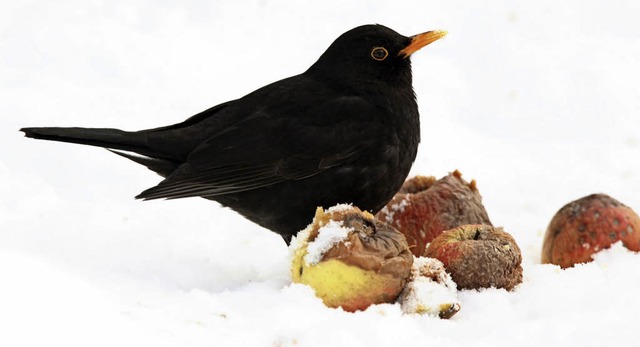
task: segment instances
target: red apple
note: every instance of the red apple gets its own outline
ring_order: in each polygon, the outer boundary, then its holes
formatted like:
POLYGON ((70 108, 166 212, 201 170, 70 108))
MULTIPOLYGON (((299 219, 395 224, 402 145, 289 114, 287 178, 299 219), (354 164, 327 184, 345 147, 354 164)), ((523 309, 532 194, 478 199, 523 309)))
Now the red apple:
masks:
POLYGON ((593 254, 600 250, 608 248, 615 242, 622 241, 623 245, 632 251, 640 251, 640 218, 632 209, 609 196, 604 194, 593 194, 569 203, 561 208, 552 219, 546 231, 544 239, 541 259, 542 263, 549 263, 558 265, 564 268, 571 267, 577 263, 591 262, 593 254))
POLYGON ((402 188, 390 202, 375 216, 380 220, 387 222, 404 234, 412 252, 416 256, 422 256, 428 243, 444 231, 465 224, 492 224, 482 203, 482 199, 478 191, 474 179, 469 184, 461 177, 461 173, 457 170, 437 181, 434 177, 417 176, 406 181, 402 188))
POLYGON ((462 289, 472 289, 493 287, 511 290, 518 284, 522 282, 521 252, 513 237, 501 228, 495 228, 489 225, 464 225, 444 232, 433 239, 425 253, 426 257, 436 258, 442 262, 456 284, 462 289))

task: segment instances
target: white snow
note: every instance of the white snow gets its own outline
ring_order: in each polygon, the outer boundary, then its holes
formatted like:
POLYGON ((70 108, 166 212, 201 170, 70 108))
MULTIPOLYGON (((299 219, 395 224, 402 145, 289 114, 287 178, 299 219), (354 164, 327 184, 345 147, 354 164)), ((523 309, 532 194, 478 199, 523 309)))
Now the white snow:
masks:
MULTIPOLYGON (((309 265, 315 265, 322 259, 325 253, 335 245, 346 240, 349 234, 355 230, 349 227, 345 227, 342 221, 330 220, 318 229, 318 234, 314 240, 308 243, 307 248, 307 253, 304 257, 305 262, 309 265)), ((327 212, 331 212, 330 208, 327 212)))
POLYGON ((444 306, 448 308, 454 306, 460 308, 460 303, 457 294, 457 286, 450 276, 445 270, 444 265, 439 260, 425 257, 416 257, 412 265, 410 282, 405 287, 398 300, 404 313, 427 314, 438 317, 444 306))
POLYGON ((337 204, 328 208, 326 211, 326 213, 335 213, 346 212, 351 210, 354 208, 352 204, 348 203, 350 204, 337 204))
POLYGON ((594 262, 566 270, 539 264, 542 236, 554 213, 567 202, 595 192, 606 193, 638 211, 640 207, 640 82, 639 2, 635 1, 443 1, 230 1, 35 1, 0 2, 0 319, 0 346, 62 345, 67 346, 406 346, 418 344, 433 346, 636 346, 635 320, 640 308, 640 256, 618 245, 599 254, 594 262), (354 314, 326 308, 307 286, 289 284, 288 251, 281 238, 204 199, 138 202, 132 196, 160 181, 158 176, 138 165, 97 148, 24 139, 17 129, 26 126, 83 126, 143 129, 175 123, 218 103, 237 98, 265 84, 304 71, 340 33, 357 25, 378 22, 407 35, 433 29, 446 29, 450 34, 412 57, 415 87, 422 118, 422 142, 412 173, 441 177, 458 168, 468 181, 475 178, 492 221, 513 235, 523 251, 524 282, 512 292, 495 289, 458 292, 462 309, 450 320, 403 313, 399 305, 378 305, 354 314))

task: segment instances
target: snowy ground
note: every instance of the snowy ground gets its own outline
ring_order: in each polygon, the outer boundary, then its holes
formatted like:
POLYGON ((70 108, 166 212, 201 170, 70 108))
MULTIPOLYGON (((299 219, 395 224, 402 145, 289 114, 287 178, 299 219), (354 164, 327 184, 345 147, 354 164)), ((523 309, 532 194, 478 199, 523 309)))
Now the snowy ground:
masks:
POLYGON ((640 44, 639 1, 483 1, 479 2, 389 1, 204 2, 195 0, 176 4, 154 1, 2 1, 0 11, 0 346, 71 346, 399 346, 413 344, 436 346, 636 346, 635 320, 640 307, 640 257, 619 246, 600 254, 595 262, 567 270, 538 264, 543 233, 554 212, 567 202, 594 192, 604 192, 640 211, 640 44), (117 127, 132 130, 175 123, 210 106, 240 96, 264 84, 305 70, 340 33, 358 25, 378 22, 407 35, 433 29, 448 29, 450 36, 414 55, 414 79, 423 121, 423 140, 413 173, 441 176, 457 168, 469 179, 475 177, 492 220, 514 235, 524 252, 525 280, 515 292, 492 290, 461 292, 462 310, 450 321, 402 314, 398 305, 380 305, 355 314, 325 308, 308 288, 287 283, 287 249, 279 238, 206 200, 138 202, 131 198, 160 179, 143 168, 100 149, 24 139, 17 130, 24 126, 76 126, 117 127))

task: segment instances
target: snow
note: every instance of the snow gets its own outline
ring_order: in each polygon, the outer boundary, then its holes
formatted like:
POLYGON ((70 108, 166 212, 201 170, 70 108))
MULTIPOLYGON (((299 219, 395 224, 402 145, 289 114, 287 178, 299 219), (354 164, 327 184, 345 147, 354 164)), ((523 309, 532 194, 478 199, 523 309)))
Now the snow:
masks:
MULTIPOLYGON (((315 226, 316 218, 315 216, 312 222, 304 229, 298 232, 298 234, 293 236, 289 249, 288 263, 290 264, 296 256, 296 251, 306 248, 304 259, 305 263, 309 265, 315 265, 322 259, 325 253, 335 245, 345 240, 354 229, 349 227, 345 227, 343 221, 330 220, 324 225, 320 222, 317 235, 310 243, 309 240, 310 236, 315 226)), ((316 216, 320 213, 326 214, 343 213, 354 209, 353 204, 337 204, 330 207, 325 211, 320 208, 317 209, 316 216)))
POLYGON ((450 276, 445 270, 444 265, 439 260, 426 257, 416 257, 412 265, 410 281, 405 287, 398 300, 404 313, 410 314, 414 313, 421 314, 428 314, 438 317, 441 311, 456 307, 455 311, 459 310, 460 303, 457 297, 457 286, 450 276))
MULTIPOLYGON (((335 245, 346 240, 349 234, 355 230, 349 227, 345 227, 342 221, 329 220, 325 225, 321 226, 318 230, 318 234, 314 240, 308 243, 307 248, 307 253, 304 257, 305 262, 309 265, 315 265, 322 259, 325 253, 335 245)), ((331 209, 327 212, 330 213, 331 209)))
POLYGON ((134 346, 398 346, 414 344, 456 346, 636 346, 637 338, 633 326, 640 304, 640 256, 617 245, 598 254, 594 262, 565 270, 540 263, 542 236, 554 213, 566 203, 592 193, 603 192, 640 211, 640 141, 639 3, 635 1, 553 1, 517 2, 493 0, 479 2, 383 1, 193 1, 177 3, 150 1, 36 1, 0 3, 0 277, 0 346, 85 345, 134 346), (524 282, 512 292, 495 289, 458 292, 461 309, 451 320, 403 314, 400 305, 377 305, 357 314, 326 308, 307 286, 289 284, 288 251, 281 238, 204 199, 140 202, 131 197, 160 181, 158 175, 101 149, 24 139, 17 130, 24 126, 87 126, 144 129, 178 122, 215 104, 236 98, 270 82, 304 71, 340 33, 358 25, 378 22, 407 35, 433 29, 447 29, 449 35, 413 56, 414 84, 422 117, 422 142, 412 173, 441 177, 458 168, 467 180, 476 179, 490 218, 514 236, 523 252, 524 282))
POLYGON ((349 211, 353 209, 353 205, 350 203, 348 204, 339 204, 329 207, 326 211, 326 213, 332 214, 333 213, 341 213, 349 211))

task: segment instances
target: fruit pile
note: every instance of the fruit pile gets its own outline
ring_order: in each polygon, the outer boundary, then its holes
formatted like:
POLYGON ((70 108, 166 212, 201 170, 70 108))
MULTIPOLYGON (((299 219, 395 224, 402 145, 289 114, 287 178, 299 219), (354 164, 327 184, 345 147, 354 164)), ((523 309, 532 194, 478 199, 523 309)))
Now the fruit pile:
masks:
POLYGON ((325 211, 321 208, 317 209, 313 222, 293 239, 290 248, 292 261, 291 274, 293 282, 309 285, 315 290, 316 295, 329 307, 338 307, 351 312, 365 309, 372 304, 400 302, 404 312, 431 314, 446 318, 450 317, 458 311, 460 306, 456 297, 456 286, 444 269, 442 263, 435 259, 414 258, 410 251, 404 235, 388 224, 376 219, 373 215, 350 205, 337 205, 325 211))
MULTIPOLYGON (((398 303, 405 313, 426 314, 448 319, 459 311, 461 306, 457 296, 458 289, 502 288, 511 292, 523 281, 522 256, 515 239, 501 228, 493 226, 483 205, 475 181, 466 182, 458 170, 442 178, 419 176, 407 180, 395 197, 375 216, 352 205, 339 205, 325 210, 318 208, 313 222, 296 236, 290 245, 292 282, 309 285, 327 306, 353 312, 380 303, 398 303)), ((593 254, 619 241, 631 250, 640 251, 640 218, 633 210, 607 195, 594 194, 572 202, 561 208, 553 218, 546 232, 543 245, 542 262, 559 265, 563 268, 590 261, 593 254)))

